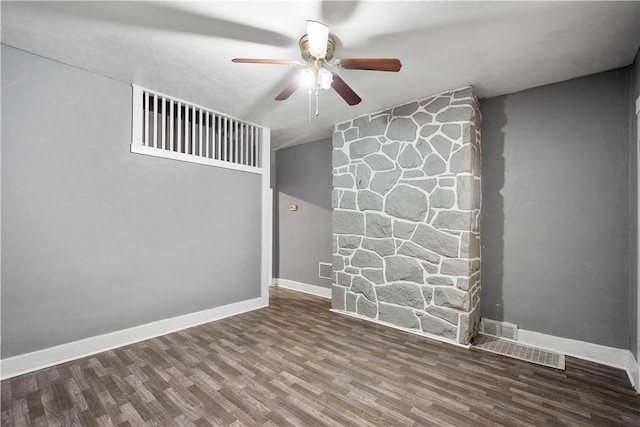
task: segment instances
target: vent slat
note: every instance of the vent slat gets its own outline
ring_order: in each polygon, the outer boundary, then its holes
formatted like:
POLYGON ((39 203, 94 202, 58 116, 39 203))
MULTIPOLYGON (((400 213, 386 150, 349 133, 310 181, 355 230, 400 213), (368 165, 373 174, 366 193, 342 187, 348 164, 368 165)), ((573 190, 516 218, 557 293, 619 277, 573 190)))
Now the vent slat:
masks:
POLYGON ((263 173, 259 169, 262 163, 261 136, 265 130, 260 127, 204 108, 200 106, 134 86, 132 147, 142 147, 137 152, 188 161, 192 157, 194 162, 259 173, 263 173))

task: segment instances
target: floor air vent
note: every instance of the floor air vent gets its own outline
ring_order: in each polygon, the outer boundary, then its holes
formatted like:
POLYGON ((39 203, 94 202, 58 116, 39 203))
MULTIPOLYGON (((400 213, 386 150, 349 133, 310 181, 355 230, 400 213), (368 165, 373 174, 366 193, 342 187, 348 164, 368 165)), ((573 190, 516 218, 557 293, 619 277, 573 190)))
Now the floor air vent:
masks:
POLYGON ((513 358, 561 370, 565 370, 565 355, 549 351, 526 345, 513 341, 488 335, 478 334, 471 347, 513 358))
POLYGON ((332 264, 328 263, 324 263, 320 262, 319 265, 319 277, 322 278, 328 279, 332 279, 332 264))

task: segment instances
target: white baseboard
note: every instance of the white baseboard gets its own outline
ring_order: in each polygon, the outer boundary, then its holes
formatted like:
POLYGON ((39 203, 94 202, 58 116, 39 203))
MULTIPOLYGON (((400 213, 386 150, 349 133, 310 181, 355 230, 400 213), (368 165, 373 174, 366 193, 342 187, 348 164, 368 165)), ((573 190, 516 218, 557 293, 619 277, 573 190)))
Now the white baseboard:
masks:
POLYGON ((631 384, 638 390, 637 372, 638 365, 629 350, 610 347, 587 342, 554 336, 527 330, 518 329, 518 342, 543 349, 557 352, 574 357, 625 370, 629 377, 631 384))
POLYGON ((268 296, 264 296, 198 312, 158 321, 110 333, 76 341, 37 351, 0 360, 0 379, 5 379, 95 354, 112 349, 202 324, 262 308, 268 307, 268 296))
POLYGON ((628 365, 627 372, 629 376, 630 380, 636 391, 640 394, 640 363, 637 362, 632 352, 630 350, 628 353, 628 365))
POLYGON ((320 286, 308 284, 286 279, 278 278, 274 279, 275 285, 281 287, 298 291, 330 299, 332 291, 331 288, 325 288, 320 286))

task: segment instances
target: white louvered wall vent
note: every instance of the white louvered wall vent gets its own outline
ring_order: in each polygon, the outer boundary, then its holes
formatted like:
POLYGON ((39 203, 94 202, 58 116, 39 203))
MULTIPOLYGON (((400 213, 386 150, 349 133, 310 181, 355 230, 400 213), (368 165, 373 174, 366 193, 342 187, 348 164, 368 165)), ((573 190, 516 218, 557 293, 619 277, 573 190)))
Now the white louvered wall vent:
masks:
POLYGON ((262 144, 265 128, 221 114, 203 107, 133 85, 133 127, 131 151, 137 153, 257 173, 262 173, 262 144))

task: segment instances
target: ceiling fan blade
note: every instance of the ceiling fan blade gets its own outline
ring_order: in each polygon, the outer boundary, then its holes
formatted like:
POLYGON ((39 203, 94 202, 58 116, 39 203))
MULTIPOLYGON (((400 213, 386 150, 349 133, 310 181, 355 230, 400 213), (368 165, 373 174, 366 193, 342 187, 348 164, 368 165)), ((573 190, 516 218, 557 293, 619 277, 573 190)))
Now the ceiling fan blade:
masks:
POLYGON ((304 65, 298 61, 292 60, 267 59, 245 58, 233 58, 231 62, 240 63, 265 64, 286 65, 294 65, 292 66, 300 65, 304 65))
POLYGON ((393 58, 343 58, 338 61, 338 66, 345 69, 369 70, 378 71, 383 71, 396 72, 400 71, 402 65, 399 59, 393 58))
POLYGON ((280 101, 288 99, 293 92, 295 92, 298 87, 298 83, 297 79, 295 79, 286 86, 284 90, 283 90, 276 96, 275 100, 280 101))
POLYGON ((333 73, 333 80, 331 84, 331 87, 346 101, 348 105, 352 106, 357 104, 361 102, 362 100, 349 85, 340 78, 337 74, 333 73))

